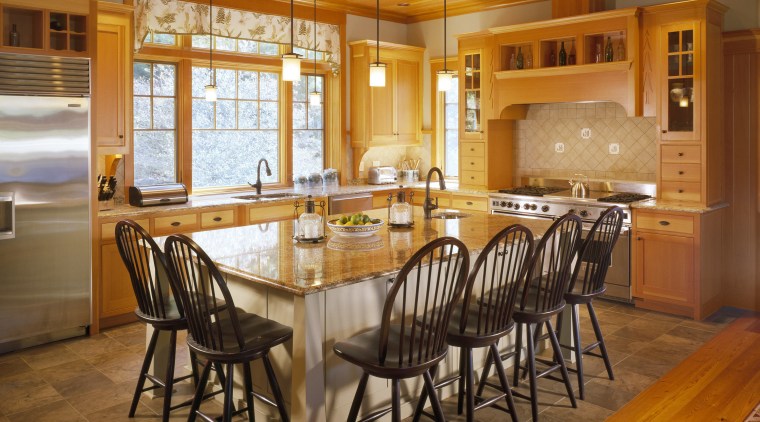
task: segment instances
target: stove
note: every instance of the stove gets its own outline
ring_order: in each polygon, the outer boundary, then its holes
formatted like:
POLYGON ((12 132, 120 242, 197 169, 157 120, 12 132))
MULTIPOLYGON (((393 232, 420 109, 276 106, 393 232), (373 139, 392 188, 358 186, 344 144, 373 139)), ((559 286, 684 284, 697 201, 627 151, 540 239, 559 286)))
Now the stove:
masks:
POLYGON ((625 198, 621 197, 619 193, 609 192, 592 192, 588 198, 573 198, 569 189, 561 189, 538 196, 527 194, 493 193, 489 196, 490 212, 497 214, 505 214, 537 218, 554 219, 567 213, 577 214, 584 222, 589 223, 596 221, 603 211, 613 205, 620 206, 624 211, 624 224, 631 224, 630 202, 636 201, 626 194, 625 198))
POLYGON ((532 196, 536 196, 541 197, 545 195, 554 193, 566 190, 565 188, 554 187, 536 186, 521 186, 523 187, 510 188, 512 189, 499 190, 499 193, 519 195, 532 196))
POLYGON ((635 193, 623 193, 618 193, 613 195, 602 197, 597 200, 601 202, 620 203, 624 203, 626 204, 652 198, 648 195, 635 193))

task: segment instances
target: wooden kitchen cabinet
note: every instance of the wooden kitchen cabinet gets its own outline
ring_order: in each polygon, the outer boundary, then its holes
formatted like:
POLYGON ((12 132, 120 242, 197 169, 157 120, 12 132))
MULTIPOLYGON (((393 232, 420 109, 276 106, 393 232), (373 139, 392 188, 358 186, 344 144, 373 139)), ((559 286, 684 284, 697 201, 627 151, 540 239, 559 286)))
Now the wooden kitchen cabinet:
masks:
POLYGON ((419 145, 422 141, 422 100, 423 62, 424 48, 380 42, 380 61, 386 64, 386 83, 384 87, 369 87, 369 64, 376 61, 376 42, 364 40, 350 43, 351 61, 351 145, 354 150, 354 171, 358 175, 358 167, 362 157, 368 148, 377 146, 410 145, 419 145))
POLYGON ((132 7, 118 4, 99 2, 97 41, 97 56, 95 60, 95 82, 94 95, 96 107, 95 114, 96 118, 95 135, 99 154, 129 154, 132 134, 132 103, 133 69, 132 65, 133 19, 132 7))
POLYGON ((719 239, 723 224, 721 209, 705 213, 696 213, 634 209, 631 257, 631 274, 634 300, 637 307, 702 319, 721 307, 721 278, 720 273, 722 252, 720 242, 708 242, 703 239, 719 239))
POLYGON ((90 57, 91 5, 90 0, 70 0, 63 2, 56 0, 8 0, 0 4, 0 51, 24 54, 47 54, 59 56, 69 56, 90 57), (18 45, 13 45, 10 34, 13 30, 14 24, 18 35, 18 45))
MULTIPOLYGON (((122 317, 129 317, 134 311, 137 305, 129 274, 119 254, 116 243, 109 243, 101 246, 101 270, 100 272, 101 286, 100 309, 101 329, 111 325, 103 320, 106 320, 122 317)), ((121 319, 117 324, 123 322, 121 319)), ((125 320, 129 321, 130 317, 125 320)))

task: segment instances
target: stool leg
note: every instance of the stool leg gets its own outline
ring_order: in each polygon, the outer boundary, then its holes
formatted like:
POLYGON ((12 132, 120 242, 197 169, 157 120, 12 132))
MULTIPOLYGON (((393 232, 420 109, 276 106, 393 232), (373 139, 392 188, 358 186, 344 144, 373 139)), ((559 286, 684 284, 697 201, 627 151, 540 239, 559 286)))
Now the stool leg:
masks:
POLYGON ((391 379, 392 387, 392 422, 401 422, 401 414, 400 387, 400 379, 391 379))
POLYGON ((352 403, 347 421, 350 422, 356 422, 360 408, 363 398, 369 376, 369 374, 364 371, 360 379, 354 399, 352 403))
POLYGON ((490 347, 490 355, 494 356, 494 361, 501 385, 505 393, 505 398, 507 402, 508 408, 511 412, 511 417, 513 422, 517 422, 517 416, 510 385, 509 385, 502 361, 499 358, 499 353, 496 344, 492 344, 490 347))
MULTIPOLYGON (((426 386, 423 385, 423 387, 414 413, 413 422, 417 422, 419 421, 425 406, 427 400, 428 394, 426 386)), ((435 368, 431 370, 431 378, 435 378, 435 368)))
POLYGON ((191 369, 193 377, 192 376, 193 380, 194 386, 198 386, 199 384, 199 379, 198 366, 197 368, 198 363, 197 356, 194 352, 190 351, 189 353, 190 355, 191 369))
MULTIPOLYGON (((527 333, 528 337, 527 346, 527 357, 526 357, 528 369, 530 386, 531 408, 533 421, 537 421, 538 419, 537 385, 537 378, 535 360, 535 355, 534 344, 532 340, 534 331, 533 324, 527 324, 527 333)), ((517 374, 516 370, 515 374, 517 374)))
POLYGON ((289 422, 289 417, 285 405, 283 396, 281 390, 277 381, 275 373, 267 353, 262 356, 262 358, 267 375, 274 398, 275 402, 277 405, 282 422, 289 422))
POLYGON ((584 385, 583 362, 582 349, 581 345, 580 324, 578 315, 578 311, 575 305, 571 305, 571 315, 574 347, 573 348, 576 359, 576 369, 579 387, 579 396, 581 400, 584 400, 584 385))
POLYGON ((154 329, 151 339, 147 348, 142 367, 141 368, 132 403, 130 408, 129 415, 130 418, 134 416, 145 383, 146 377, 145 375, 149 369, 154 353, 159 333, 159 330, 154 329))
POLYGON ((466 377, 466 391, 467 413, 466 418, 467 422, 473 422, 475 408, 473 387, 474 383, 473 370, 473 352, 471 348, 463 348, 462 352, 466 354, 465 369, 465 374, 460 373, 460 377, 466 377))
POLYGON ((233 379, 234 365, 228 362, 227 366, 226 386, 225 386, 223 406, 223 416, 222 418, 224 422, 231 422, 232 414, 234 410, 233 405, 233 379))
POLYGON ((188 422, 194 422, 196 418, 197 412, 204 396, 205 388, 209 375, 212 364, 211 361, 207 361, 202 372, 200 377, 199 382, 196 387, 196 391, 193 400, 188 418, 188 422))
POLYGON ((610 380, 614 380, 614 377, 612 368, 607 351, 602 333, 591 301, 587 305, 589 311, 590 317, 597 341, 599 342, 599 346, 605 365, 610 380))
POLYGON ((490 353, 487 356, 485 365, 482 372, 477 391, 476 395, 482 398, 487 379, 489 375, 493 359, 501 359, 499 354, 497 353, 496 357, 492 357, 490 353))
MULTIPOLYGON (((464 396, 466 392, 465 387, 465 383, 466 381, 465 376, 467 368, 466 363, 466 358, 465 353, 466 351, 463 347, 460 351, 460 361, 459 372, 458 389, 457 414, 461 415, 463 411, 464 400, 464 396)), ((467 394, 470 394, 469 390, 467 390, 467 394)))
POLYGON ((169 356, 165 380, 162 422, 168 422, 170 414, 171 400, 173 392, 174 376, 176 353, 176 344, 177 332, 173 329, 170 335, 169 356))
POLYGON ((250 363, 246 361, 243 365, 245 388, 245 393, 247 408, 247 413, 249 422, 254 422, 255 420, 254 410, 253 387, 250 363))
MULTIPOLYGON (((519 378, 518 380, 520 365, 521 358, 522 336, 522 323, 517 323, 516 343, 515 350, 514 363, 513 386, 517 387, 519 383, 519 378)), ((530 334, 530 327, 527 328, 530 334)), ((529 335, 529 339, 533 337, 529 335)))
POLYGON ((431 403, 435 417, 436 421, 444 422, 445 420, 442 409, 440 401, 437 395, 430 371, 435 371, 437 368, 437 366, 430 370, 423 373, 423 376, 428 393, 430 397, 431 403))
POLYGON ((561 354, 560 345, 552 326, 551 321, 547 321, 547 327, 549 331, 551 341, 554 352, 559 358, 558 361, 565 385, 567 390, 568 396, 571 402, 573 408, 577 408, 577 404, 576 401, 569 378, 569 375, 565 364, 564 359, 561 354))

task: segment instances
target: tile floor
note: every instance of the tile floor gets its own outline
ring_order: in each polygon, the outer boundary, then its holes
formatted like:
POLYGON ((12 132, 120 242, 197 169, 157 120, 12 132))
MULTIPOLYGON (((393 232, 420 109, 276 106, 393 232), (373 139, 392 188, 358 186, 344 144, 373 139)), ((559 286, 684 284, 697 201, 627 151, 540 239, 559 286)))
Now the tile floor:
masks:
MULTIPOLYGON (((136 323, 108 330, 92 337, 69 340, 7 354, 0 356, 0 422, 134 421, 139 422, 159 420, 162 402, 143 395, 135 418, 129 419, 127 415, 145 348, 145 329, 141 324, 136 323)), ((540 420, 545 421, 602 421, 686 357, 738 316, 737 312, 725 309, 703 322, 635 309, 631 306, 600 300, 595 305, 614 367, 615 381, 608 380, 602 360, 589 357, 585 359, 586 384, 586 401, 578 401, 578 409, 571 409, 562 384, 543 379, 539 381, 540 420)), ((504 421, 506 414, 492 409, 485 409, 475 414, 478 421, 504 421)), ((582 334, 585 343, 594 338, 588 317, 583 307, 581 314, 582 334)), ((521 422, 530 420, 530 406, 527 401, 515 398, 521 422)), ((444 401, 444 410, 453 422, 466 419, 455 415, 456 400, 444 401)), ((188 368, 188 355, 182 339, 177 358, 179 368, 188 368)), ((192 393, 190 381, 178 385, 176 396, 187 397, 192 393)), ((172 413, 171 421, 187 420, 187 407, 172 413)), ((205 409, 221 405, 206 402, 205 409)), ((526 382, 518 388, 527 392, 526 382)), ((577 389, 576 378, 570 374, 577 389)))

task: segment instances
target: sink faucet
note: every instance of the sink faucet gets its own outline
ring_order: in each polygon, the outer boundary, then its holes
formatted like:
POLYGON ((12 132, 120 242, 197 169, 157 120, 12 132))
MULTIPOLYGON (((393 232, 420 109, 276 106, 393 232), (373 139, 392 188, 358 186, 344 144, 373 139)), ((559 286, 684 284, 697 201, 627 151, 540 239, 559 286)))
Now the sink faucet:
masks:
POLYGON ((265 165, 266 176, 271 176, 272 174, 267 160, 263 158, 259 160, 257 168, 257 178, 256 183, 253 184, 249 182, 248 184, 256 190, 256 194, 259 195, 261 194, 262 183, 260 179, 261 167, 262 161, 265 165))
POLYGON ((440 190, 444 190, 446 189, 444 177, 442 171, 437 167, 431 167, 427 175, 425 199, 423 204, 424 218, 427 219, 432 219, 432 210, 438 209, 438 197, 435 201, 434 205, 431 197, 430 199, 430 185, 431 177, 434 172, 438 172, 440 190))

